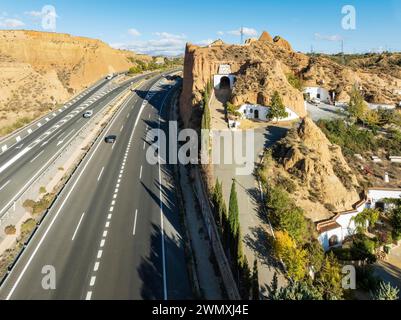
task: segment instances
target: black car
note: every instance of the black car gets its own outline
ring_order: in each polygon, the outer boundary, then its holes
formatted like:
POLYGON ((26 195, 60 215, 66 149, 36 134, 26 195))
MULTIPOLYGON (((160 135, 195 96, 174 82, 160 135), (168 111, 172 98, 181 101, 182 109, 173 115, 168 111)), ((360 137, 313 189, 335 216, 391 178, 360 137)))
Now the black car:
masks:
POLYGON ((114 143, 116 141, 117 137, 116 135, 110 135, 105 137, 105 142, 108 143, 114 143))

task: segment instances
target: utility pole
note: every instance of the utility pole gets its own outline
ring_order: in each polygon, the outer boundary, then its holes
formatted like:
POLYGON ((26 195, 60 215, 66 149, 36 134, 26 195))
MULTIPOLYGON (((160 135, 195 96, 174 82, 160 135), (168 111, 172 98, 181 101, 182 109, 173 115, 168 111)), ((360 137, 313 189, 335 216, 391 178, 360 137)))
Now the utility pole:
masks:
POLYGON ((344 49, 344 39, 342 39, 341 42, 341 50, 342 58, 342 62, 345 66, 345 62, 344 49))

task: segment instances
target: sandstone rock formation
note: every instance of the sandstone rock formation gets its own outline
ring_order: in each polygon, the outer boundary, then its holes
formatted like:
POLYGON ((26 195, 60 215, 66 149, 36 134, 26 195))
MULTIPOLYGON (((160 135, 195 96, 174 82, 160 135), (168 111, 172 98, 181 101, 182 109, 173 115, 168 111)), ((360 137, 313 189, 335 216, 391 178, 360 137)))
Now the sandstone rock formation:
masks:
MULTIPOLYGON (((277 161, 279 170, 283 169, 290 179, 299 185, 299 190, 304 194, 294 195, 300 204, 310 202, 305 207, 306 211, 310 211, 311 203, 315 203, 315 209, 322 213, 330 208, 331 211, 338 212, 352 209, 352 206, 361 199, 358 192, 359 186, 356 176, 352 172, 344 158, 340 147, 329 142, 325 135, 309 117, 305 117, 298 128, 292 129, 285 138, 278 143, 273 152, 274 157, 277 161)), ((312 220, 318 220, 322 217, 319 217, 312 220)))
MULTIPOLYGON (((401 89, 401 77, 397 77, 398 71, 393 72, 389 71, 384 73, 383 68, 377 69, 364 68, 356 66, 345 66, 323 56, 311 56, 293 51, 290 44, 281 37, 275 37, 275 42, 268 33, 264 32, 258 41, 250 41, 246 46, 232 45, 226 45, 217 47, 203 48, 188 44, 186 50, 184 66, 184 82, 180 105, 180 111, 185 124, 189 125, 192 112, 202 99, 202 94, 207 84, 218 71, 220 64, 230 64, 232 72, 237 79, 233 92, 232 103, 239 104, 246 102, 253 103, 268 103, 272 92, 276 89, 281 94, 286 105, 294 110, 301 117, 305 116, 302 92, 292 86, 285 78, 291 75, 302 79, 304 86, 320 86, 336 92, 337 100, 343 102, 349 102, 349 93, 355 84, 362 86, 367 101, 374 103, 394 104, 400 102, 400 95, 393 93, 401 89)), ((398 60, 391 65, 397 66, 398 60)), ((383 60, 383 65, 389 62, 383 60)))
POLYGON ((150 57, 138 56, 131 52, 113 49, 106 44, 98 40, 61 34, 20 30, 22 31, 0 31, 0 127, 5 124, 9 124, 23 117, 34 118, 48 111, 57 104, 62 103, 81 90, 107 74, 126 70, 133 65, 133 60, 138 59, 150 60, 150 57))
POLYGON ((259 39, 259 41, 264 41, 273 42, 273 39, 270 34, 266 31, 264 31, 261 35, 259 39))

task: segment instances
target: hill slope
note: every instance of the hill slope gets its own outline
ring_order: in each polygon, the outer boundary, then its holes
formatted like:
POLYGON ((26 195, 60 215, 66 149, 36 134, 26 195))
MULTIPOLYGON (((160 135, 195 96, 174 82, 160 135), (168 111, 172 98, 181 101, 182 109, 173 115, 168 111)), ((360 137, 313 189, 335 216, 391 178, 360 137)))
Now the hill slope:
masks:
POLYGON ((2 127, 8 126, 18 120, 27 121, 41 115, 67 100, 73 95, 109 73, 123 71, 130 68, 135 60, 150 60, 150 57, 136 55, 132 52, 117 50, 98 40, 61 34, 19 30, 20 31, 0 31, 0 134, 2 127))

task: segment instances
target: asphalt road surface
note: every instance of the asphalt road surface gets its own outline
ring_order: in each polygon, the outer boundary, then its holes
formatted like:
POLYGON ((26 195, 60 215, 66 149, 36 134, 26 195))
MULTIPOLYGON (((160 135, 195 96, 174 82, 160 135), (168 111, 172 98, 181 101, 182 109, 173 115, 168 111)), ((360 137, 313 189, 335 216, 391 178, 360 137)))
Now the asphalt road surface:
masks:
MULTIPOLYGON (((87 110, 94 110, 94 115, 102 110, 114 99, 129 86, 131 81, 122 84, 113 89, 106 87, 107 81, 100 84, 95 91, 83 97, 72 105, 58 114, 22 140, 18 143, 1 154, 0 155, 0 218, 12 207, 14 202, 46 167, 52 162, 57 155, 58 151, 68 145, 78 132, 90 119, 84 119, 82 115, 87 110), (97 96, 97 100, 90 97, 97 96)), ((145 76, 140 76, 132 81, 136 82, 144 79, 145 76)))
POLYGON ((131 96, 108 125, 103 135, 94 145, 62 193, 3 285, 0 289, 0 299, 90 299, 94 300, 113 299, 190 299, 192 295, 188 277, 174 186, 171 179, 171 168, 167 165, 150 165, 146 159, 148 129, 159 127, 163 129, 168 125, 165 119, 170 106, 171 92, 174 88, 158 84, 159 78, 148 81, 131 96), (117 134, 117 141, 113 144, 105 144, 104 137, 110 134, 117 134), (46 280, 55 271, 55 288, 48 289, 46 280))

